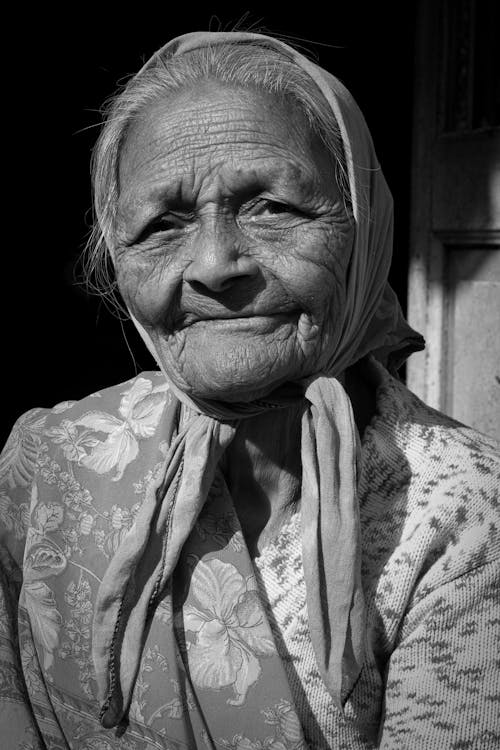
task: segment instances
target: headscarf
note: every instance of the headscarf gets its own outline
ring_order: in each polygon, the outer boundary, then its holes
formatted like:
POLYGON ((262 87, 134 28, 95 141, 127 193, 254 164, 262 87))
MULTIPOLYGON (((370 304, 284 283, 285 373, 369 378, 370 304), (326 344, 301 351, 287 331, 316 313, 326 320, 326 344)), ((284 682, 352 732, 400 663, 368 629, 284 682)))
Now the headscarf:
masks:
MULTIPOLYGON (((364 608, 360 568, 360 528, 356 491, 359 444, 351 403, 338 378, 347 368, 370 353, 393 369, 413 351, 423 348, 423 339, 406 324, 396 298, 387 281, 392 252, 393 209, 391 196, 381 171, 366 123, 351 95, 336 78, 281 41, 259 34, 243 32, 196 32, 177 37, 154 54, 138 75, 154 64, 157 58, 178 55, 209 45, 256 42, 281 52, 308 73, 330 106, 340 129, 346 161, 355 227, 354 244, 347 277, 346 300, 340 338, 323 371, 298 383, 305 402, 302 420, 301 449, 302 471, 301 517, 309 629, 318 669, 335 704, 340 707, 358 678, 363 664, 364 608)), ((247 404, 208 402, 190 397, 173 384, 164 372, 174 394, 187 409, 188 417, 174 435, 159 479, 152 483, 133 526, 111 562, 99 590, 93 627, 93 657, 102 702, 101 720, 106 727, 116 725, 124 715, 130 701, 139 664, 148 617, 155 602, 167 588, 216 476, 218 463, 238 428, 239 420, 293 402, 297 391, 284 389, 260 401, 247 404), (155 558, 151 552, 154 540, 159 550, 155 558)), ((159 360, 147 332, 134 321, 149 350, 159 360)))

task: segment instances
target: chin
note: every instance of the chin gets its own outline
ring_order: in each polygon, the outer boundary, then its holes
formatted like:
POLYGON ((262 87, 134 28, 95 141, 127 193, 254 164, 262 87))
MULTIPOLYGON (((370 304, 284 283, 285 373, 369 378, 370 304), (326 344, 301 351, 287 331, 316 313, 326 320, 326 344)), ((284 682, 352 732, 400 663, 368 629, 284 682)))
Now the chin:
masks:
POLYGON ((280 368, 279 372, 268 373, 265 378, 254 372, 235 372, 230 369, 224 372, 224 368, 216 367, 217 372, 213 372, 208 364, 201 373, 197 368, 193 371, 184 372, 180 378, 178 374, 170 372, 169 376, 182 391, 195 399, 218 401, 230 403, 245 403, 263 399, 285 383, 298 379, 300 375, 290 368, 280 368))
POLYGON ((197 399, 222 401, 230 403, 260 400, 285 383, 302 378, 305 363, 296 344, 296 339, 287 329, 281 337, 269 336, 246 335, 239 331, 237 336, 218 336, 216 330, 208 326, 204 336, 190 335, 185 338, 181 352, 175 347, 163 347, 162 358, 165 370, 177 387, 188 395, 197 399))
POLYGON ((286 379, 275 382, 271 382, 261 383, 251 382, 236 384, 222 383, 217 386, 210 386, 207 384, 199 384, 190 388, 188 392, 190 396, 204 400, 209 400, 220 401, 230 403, 244 402, 246 403, 265 398, 283 383, 286 379))

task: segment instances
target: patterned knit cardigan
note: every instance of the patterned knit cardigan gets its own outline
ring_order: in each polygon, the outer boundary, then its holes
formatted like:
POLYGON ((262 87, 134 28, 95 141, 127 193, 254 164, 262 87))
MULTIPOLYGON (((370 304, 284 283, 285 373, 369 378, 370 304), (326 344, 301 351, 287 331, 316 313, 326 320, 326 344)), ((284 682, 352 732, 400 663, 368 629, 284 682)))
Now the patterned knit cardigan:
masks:
MULTIPOLYGON (((377 391, 377 413, 363 436, 361 474, 358 487, 362 522, 363 580, 367 606, 366 663, 341 715, 332 705, 317 673, 308 633, 297 513, 255 562, 257 578, 279 652, 283 660, 305 736, 310 748, 353 748, 486 750, 500 747, 500 585, 500 453, 494 441, 430 409, 387 373, 382 373, 377 391)), ((51 409, 33 409, 18 420, 0 460, 0 743, 2 750, 48 748, 151 750, 164 747, 165 722, 180 720, 184 708, 181 704, 160 709, 162 680, 169 678, 162 666, 161 641, 153 627, 145 647, 126 731, 121 736, 100 726, 90 646, 92 614, 98 583, 133 518, 167 448, 162 438, 161 413, 169 394, 161 373, 151 372, 77 402, 66 402, 51 409), (92 472, 107 490, 89 489, 84 479, 92 472), (107 417, 92 428, 84 416, 98 411, 107 417), (123 475, 132 477, 128 499, 119 489, 123 475), (18 606, 19 591, 29 562, 30 580, 24 580, 22 606, 18 606), (59 532, 57 548, 50 540, 59 532)), ((233 750, 294 749, 281 735, 265 748, 242 734, 235 738, 233 750)), ((161 625, 161 608, 152 618, 161 625)))

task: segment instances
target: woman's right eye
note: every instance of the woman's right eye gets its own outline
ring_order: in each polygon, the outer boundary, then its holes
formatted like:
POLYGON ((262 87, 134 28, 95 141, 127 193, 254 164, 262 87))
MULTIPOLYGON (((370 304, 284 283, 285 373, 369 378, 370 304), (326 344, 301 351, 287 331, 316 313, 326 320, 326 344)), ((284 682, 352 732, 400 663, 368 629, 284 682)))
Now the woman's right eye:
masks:
POLYGON ((186 218, 183 218, 174 214, 168 214, 163 216, 162 216, 155 220, 150 227, 152 231, 156 232, 161 231, 168 231, 178 229, 182 229, 186 226, 187 222, 186 218))
POLYGON ((145 241, 153 235, 178 231, 183 230, 188 224, 188 217, 183 217, 170 213, 159 217, 150 222, 144 229, 138 238, 138 242, 145 241))

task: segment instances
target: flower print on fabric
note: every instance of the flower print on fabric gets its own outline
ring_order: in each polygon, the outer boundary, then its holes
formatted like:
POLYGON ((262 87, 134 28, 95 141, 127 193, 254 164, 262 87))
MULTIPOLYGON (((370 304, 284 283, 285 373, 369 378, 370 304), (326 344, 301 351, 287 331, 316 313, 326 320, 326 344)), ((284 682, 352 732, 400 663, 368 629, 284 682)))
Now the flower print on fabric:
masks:
POLYGON ((275 655, 275 648, 271 633, 262 609, 257 591, 253 589, 252 583, 240 574, 235 566, 217 559, 212 559, 206 562, 200 560, 194 569, 190 585, 191 601, 197 603, 184 605, 184 626, 187 638, 187 653, 191 679, 196 686, 215 690, 232 686, 235 695, 226 702, 232 705, 243 705, 249 689, 258 679, 261 673, 259 658, 275 655), (194 640, 190 640, 189 634, 194 635, 194 640))
POLYGON ((39 694, 43 695, 44 687, 42 679, 40 675, 38 657, 34 643, 30 640, 24 639, 21 645, 20 652, 20 656, 23 667, 23 674, 27 689, 31 695, 36 695, 39 700, 39 694))
POLYGON ((0 489, 0 518, 3 526, 7 532, 11 532, 16 540, 23 540, 26 536, 29 525, 29 507, 28 503, 21 503, 17 504, 13 502, 8 494, 4 491, 0 489))
MULTIPOLYGON (((290 750, 259 710, 263 696, 267 706, 290 694, 256 590, 257 586, 241 529, 222 474, 217 472, 197 524, 183 548, 177 601, 173 595, 170 578, 151 614, 151 621, 130 706, 127 732, 118 739, 98 722, 97 684, 91 649, 95 599, 105 570, 131 527, 152 483, 157 482, 178 429, 181 409, 171 396, 161 374, 149 373, 80 402, 63 404, 50 412, 39 410, 18 421, 17 435, 0 464, 4 471, 0 497, 1 535, 10 544, 3 561, 8 565, 8 604, 0 614, 0 651, 19 634, 19 687, 8 683, 9 697, 16 694, 18 703, 24 701, 23 684, 28 690, 35 717, 45 733, 47 747, 66 747, 65 736, 77 747, 132 750, 150 750, 161 747, 219 750, 218 735, 229 741, 242 732, 243 747, 265 747, 269 750, 290 750), (255 733, 242 730, 242 709, 255 715, 255 733), (202 738, 207 716, 216 723, 206 744, 202 738), (13 627, 11 613, 18 614, 19 629, 13 627), (181 603, 185 594, 186 626, 181 603)), ((31 742, 29 709, 26 738, 15 742, 15 747, 36 748, 36 742, 31 742)), ((4 674, 12 674, 13 659, 8 663, 3 649, 1 663, 4 674)))
MULTIPOLYGON (((31 518, 33 525, 28 531, 24 567, 24 581, 21 594, 20 603, 28 612, 34 640, 41 650, 43 667, 45 671, 52 669, 54 658, 54 651, 58 645, 62 620, 53 591, 45 581, 45 579, 59 576, 67 567, 67 559, 63 551, 47 534, 60 526, 64 516, 64 507, 58 503, 38 504, 37 488, 34 484, 32 492, 32 502, 34 509, 31 518)), ((51 674, 46 674, 47 679, 51 680, 51 674)))
POLYGON ((26 487, 30 485, 36 464, 37 456, 46 415, 41 409, 33 409, 26 413, 16 422, 0 457, 0 484, 5 484, 11 488, 18 487, 26 487))
POLYGON ((307 750, 299 720, 292 704, 287 699, 283 699, 272 708, 260 710, 266 724, 273 726, 273 734, 261 740, 253 740, 241 733, 235 734, 230 740, 221 738, 216 744, 224 750, 307 750))
POLYGON ((54 660, 54 653, 59 642, 62 619, 61 615, 56 605, 56 600, 53 592, 43 580, 28 582, 23 586, 20 603, 28 613, 34 640, 41 650, 42 656, 42 664, 45 674, 45 678, 51 682, 52 676, 49 672, 53 666, 54 660))
POLYGON ((94 677, 94 672, 90 654, 91 626, 93 614, 91 585, 81 573, 78 582, 71 581, 66 588, 64 595, 64 599, 70 610, 70 616, 65 619, 62 630, 63 636, 58 654, 63 659, 73 660, 78 669, 78 677, 82 691, 90 699, 94 698, 92 689, 94 677))
POLYGON ((70 461, 75 461, 99 474, 111 474, 112 481, 119 481, 129 463, 137 457, 139 450, 138 440, 153 436, 157 427, 168 396, 168 386, 165 382, 155 387, 149 379, 137 378, 129 389, 123 392, 119 408, 121 419, 108 413, 100 411, 90 411, 74 421, 64 420, 58 426, 48 429, 46 433, 54 443, 61 445, 64 456, 70 461))
POLYGON ((221 739, 218 744, 224 750, 288 750, 288 746, 283 743, 282 741, 273 737, 268 737, 261 741, 260 740, 252 741, 247 737, 240 733, 233 736, 231 740, 227 740, 221 739))
POLYGON ((234 515, 231 511, 221 517, 207 513, 202 513, 196 523, 195 528, 202 541, 210 540, 217 545, 222 548, 228 545, 236 552, 241 552, 244 546, 244 540, 242 532, 234 525, 234 515))
POLYGON ((68 400, 59 403, 55 405, 52 409, 52 413, 58 414, 62 413, 72 408, 77 402, 76 400, 68 400))
POLYGON ((302 730, 298 716, 293 705, 287 700, 283 699, 272 709, 264 709, 262 712, 265 718, 266 723, 274 726, 278 736, 284 742, 286 747, 296 750, 303 750, 305 747, 302 730))

